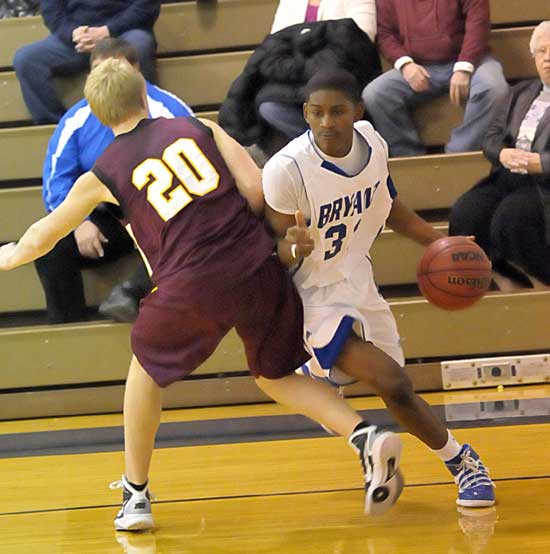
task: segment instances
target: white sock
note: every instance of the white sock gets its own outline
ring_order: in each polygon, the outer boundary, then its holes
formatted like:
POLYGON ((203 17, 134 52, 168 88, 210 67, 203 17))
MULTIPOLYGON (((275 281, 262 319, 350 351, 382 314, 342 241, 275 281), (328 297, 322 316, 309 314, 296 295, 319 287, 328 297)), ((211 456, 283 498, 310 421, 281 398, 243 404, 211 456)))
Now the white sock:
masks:
POLYGON ((461 443, 458 443, 450 431, 448 429, 448 440, 444 447, 440 449, 436 450, 432 450, 440 459, 446 462, 456 457, 459 453, 462 447, 461 443))

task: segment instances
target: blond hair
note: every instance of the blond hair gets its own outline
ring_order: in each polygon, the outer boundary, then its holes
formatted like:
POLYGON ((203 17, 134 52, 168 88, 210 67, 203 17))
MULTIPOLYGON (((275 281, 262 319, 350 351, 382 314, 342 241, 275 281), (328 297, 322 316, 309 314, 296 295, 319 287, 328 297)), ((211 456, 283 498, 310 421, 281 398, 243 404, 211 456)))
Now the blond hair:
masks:
POLYGON ((92 111, 103 124, 110 127, 115 126, 146 109, 143 102, 143 94, 145 87, 145 82, 141 73, 130 65, 127 60, 118 58, 109 58, 97 65, 89 74, 85 84, 84 93, 92 111))
POLYGON ((529 45, 531 54, 534 55, 538 45, 539 40, 543 36, 550 36, 550 21, 543 21, 535 28, 532 34, 529 45))

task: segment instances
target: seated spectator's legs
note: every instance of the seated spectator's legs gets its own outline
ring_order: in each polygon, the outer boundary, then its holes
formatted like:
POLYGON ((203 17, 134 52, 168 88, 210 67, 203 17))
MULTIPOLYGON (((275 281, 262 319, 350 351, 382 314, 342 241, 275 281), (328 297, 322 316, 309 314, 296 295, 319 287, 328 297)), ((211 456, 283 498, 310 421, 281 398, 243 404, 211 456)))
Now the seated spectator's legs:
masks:
POLYGON ((522 188, 506 197, 499 205, 493 217, 491 224, 491 241, 496 256, 506 262, 511 262, 546 285, 550 285, 550 244, 545 237, 545 224, 542 205, 537 188, 533 185, 522 188))
POLYGON ((472 151, 481 149, 485 134, 494 114, 494 109, 508 94, 508 85, 504 77, 501 64, 488 55, 477 68, 472 77, 470 89, 470 95, 466 106, 463 123, 452 131, 450 140, 446 147, 446 152, 451 153, 472 151))
POLYGON ((96 259, 87 258, 80 255, 73 232, 61 240, 52 251, 35 262, 36 268, 44 290, 46 298, 48 318, 51 323, 61 323, 80 320, 84 318, 85 308, 85 302, 81 272, 81 268, 100 264, 117 259, 134 250, 134 243, 124 228, 117 219, 101 210, 96 210, 90 216, 91 220, 108 240, 104 245, 104 257, 96 259))
POLYGON ((61 102, 57 91, 52 80, 52 72, 58 68, 63 67, 65 73, 83 71, 88 68, 88 56, 80 54, 53 35, 51 35, 44 39, 20 48, 14 56, 14 67, 21 86, 23 97, 34 122, 39 124, 50 123, 56 123, 65 112, 65 108, 61 102))
POLYGON ((449 234, 453 236, 459 235, 464 236, 475 236, 475 240, 491 258, 491 244, 490 231, 492 218, 499 204, 509 191, 494 175, 483 180, 456 200, 451 209, 449 225, 449 234))
POLYGON ((303 116, 303 109, 301 104, 277 102, 262 102, 259 107, 260 116, 274 128, 280 131, 286 136, 292 139, 297 137, 304 133, 308 128, 303 116))
POLYGON ((156 49, 156 42, 153 33, 139 29, 133 29, 120 35, 120 38, 128 42, 137 50, 139 61, 141 71, 146 80, 152 83, 157 83, 155 59, 156 49))
POLYGON ((363 91, 363 100, 370 118, 376 129, 388 143, 390 157, 423 155, 427 150, 422 143, 411 116, 411 110, 415 107, 442 94, 448 81, 451 65, 447 64, 440 66, 425 66, 431 76, 430 81, 432 88, 428 91, 418 93, 413 90, 400 72, 395 69, 389 70, 369 83, 363 91))
POLYGON ((35 266, 45 294, 48 319, 49 323, 62 323, 81 320, 84 318, 85 302, 81 272, 82 259, 79 253, 73 232, 59 242, 51 252, 35 261, 35 266))

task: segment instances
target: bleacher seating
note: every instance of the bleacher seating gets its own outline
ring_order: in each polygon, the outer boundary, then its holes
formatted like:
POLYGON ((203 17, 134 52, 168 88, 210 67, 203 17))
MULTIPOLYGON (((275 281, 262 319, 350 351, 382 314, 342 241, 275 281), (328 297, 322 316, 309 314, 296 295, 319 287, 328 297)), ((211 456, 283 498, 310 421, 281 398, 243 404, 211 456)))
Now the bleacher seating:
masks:
MULTIPOLYGON (((439 210, 448 209, 455 198, 463 192, 474 182, 487 172, 489 165, 480 153, 395 159, 390 161, 392 174, 404 203, 417 210, 439 210)), ((377 281, 381 286, 411 283, 415 282, 415 270, 421 249, 388 229, 382 235, 372 251, 377 273, 377 281)), ((0 242, 7 242, 19 236, 34 221, 44 213, 41 197, 41 188, 37 186, 0 190, 0 205, 5 213, 4 224, 0 229, 0 242)), ((41 288, 34 270, 30 265, 10 273, 0 275, 0 286, 5 290, 14 290, 13 294, 0 297, 0 313, 21 310, 35 310, 44 309, 45 305, 41 288)), ((122 275, 127 274, 132 263, 131 259, 124 263, 84 271, 87 302, 90 306, 98 305, 115 283, 119 281, 122 275)), ((438 226, 445 230, 444 223, 438 226)))
MULTIPOLYGON (((120 410, 123 384, 130 355, 128 325, 95 322, 55 326, 40 325, 0 328, 0 418, 31 417, 120 410)), ((232 80, 240 71, 252 49, 268 31, 277 2, 273 0, 221 0, 200 9, 196 2, 180 2, 163 6, 156 29, 159 42, 159 84, 181 96, 206 117, 214 118, 232 80)), ((441 388, 441 372, 437 359, 482 354, 540 351, 547 347, 546 325, 550 292, 511 294, 491 293, 472 309, 453 313, 438 310, 419 297, 393 298, 392 303, 415 386, 423 391, 441 388)), ((43 212, 39 183, 45 147, 54 126, 13 127, 13 123, 29 121, 11 65, 13 54, 18 47, 45 35, 40 17, 0 20, 0 69, 0 140, 0 183, 0 243, 14 239, 43 212)), ((454 199, 488 171, 488 163, 480 153, 394 159, 390 161, 392 174, 403 200, 414 209, 422 211, 448 210, 454 199)), ((197 373, 194 379, 177 384, 166 394, 168 407, 254 401, 263 398, 243 372, 245 367, 242 347, 233 332, 223 341, 213 357, 197 373)), ((492 0, 492 21, 498 28, 493 30, 491 42, 494 54, 503 61, 506 77, 512 80, 535 75, 527 45, 534 23, 546 17, 548 0, 532 0, 528 3, 511 0, 492 0)), ((414 283, 416 264, 422 249, 387 230, 372 249, 379 285, 401 285, 414 283)), ((34 269, 30 266, 0 276, 0 321, 6 312, 18 312, 25 323, 23 311, 44 309, 44 299, 34 269)), ((444 98, 418 110, 416 115, 423 139, 429 144, 442 144, 460 115, 444 98)), ((131 255, 119 264, 85 272, 87 304, 97 305, 135 262, 131 255)), ((82 76, 61 81, 67 103, 80 96, 82 76)), ((447 223, 440 219, 437 226, 444 231, 447 223)))

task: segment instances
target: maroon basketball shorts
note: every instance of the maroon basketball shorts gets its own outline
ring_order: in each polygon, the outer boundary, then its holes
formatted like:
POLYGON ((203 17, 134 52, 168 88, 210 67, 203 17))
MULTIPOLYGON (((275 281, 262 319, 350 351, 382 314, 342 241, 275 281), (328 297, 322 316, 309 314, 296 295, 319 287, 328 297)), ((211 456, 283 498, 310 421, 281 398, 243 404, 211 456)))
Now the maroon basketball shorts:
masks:
POLYGON ((249 370, 255 376, 277 379, 291 374, 311 357, 304 348, 303 333, 303 310, 300 298, 287 271, 274 256, 270 256, 252 276, 234 286, 222 290, 209 290, 206 282, 203 291, 191 300, 178 298, 177 291, 161 286, 142 301, 138 318, 133 328, 131 337, 132 349, 139 362, 158 385, 164 387, 190 374, 212 354, 224 336, 234 327, 244 344, 249 370))

